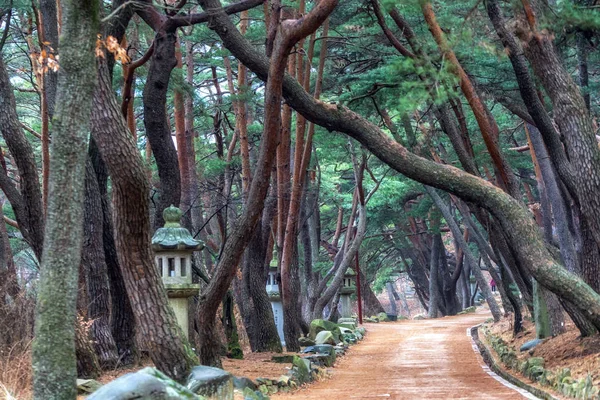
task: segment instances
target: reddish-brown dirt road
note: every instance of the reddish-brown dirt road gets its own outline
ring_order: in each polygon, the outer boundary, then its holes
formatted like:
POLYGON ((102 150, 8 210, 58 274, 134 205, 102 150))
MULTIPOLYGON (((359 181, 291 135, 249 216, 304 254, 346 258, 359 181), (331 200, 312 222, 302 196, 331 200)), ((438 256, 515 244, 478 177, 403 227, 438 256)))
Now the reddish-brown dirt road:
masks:
POLYGON ((490 315, 478 313, 432 320, 406 321, 395 323, 365 324, 368 331, 365 339, 358 345, 351 348, 344 359, 333 368, 331 378, 310 385, 292 394, 279 394, 271 396, 272 399, 318 399, 323 400, 370 399, 523 399, 522 395, 503 385, 483 371, 466 332, 467 328, 484 321, 490 315))

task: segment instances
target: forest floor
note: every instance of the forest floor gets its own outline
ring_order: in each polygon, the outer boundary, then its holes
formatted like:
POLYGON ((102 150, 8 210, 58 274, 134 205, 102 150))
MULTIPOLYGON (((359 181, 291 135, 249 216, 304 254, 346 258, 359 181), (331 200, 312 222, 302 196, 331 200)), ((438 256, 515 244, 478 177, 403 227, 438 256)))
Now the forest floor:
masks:
MULTIPOLYGON (((581 338, 575 325, 567 318, 566 333, 547 339, 529 352, 519 352, 518 349, 526 342, 536 338, 534 324, 528 320, 524 321, 524 331, 513 337, 512 331, 512 320, 504 319, 498 324, 489 324, 490 331, 493 335, 502 337, 505 342, 516 349, 518 359, 522 361, 529 357, 544 357, 544 367, 555 372, 563 368, 570 368, 572 378, 581 379, 590 375, 595 386, 600 387, 600 335, 585 338, 581 338)), ((520 379, 546 391, 551 391, 551 389, 532 382, 518 371, 510 370, 510 374, 515 375, 520 379)), ((502 365, 496 354, 492 352, 498 365, 502 365)), ((487 338, 483 337, 488 347, 487 338)))
POLYGON ((504 386, 486 373, 481 367, 480 358, 473 350, 470 339, 466 334, 467 328, 483 322, 489 317, 489 312, 481 312, 474 314, 469 314, 430 320, 404 321, 393 323, 365 324, 367 335, 359 345, 351 347, 344 360, 331 370, 332 375, 331 379, 321 381, 307 386, 293 393, 272 395, 271 399, 323 399, 330 400, 379 398, 402 399, 515 399, 523 398, 520 394, 504 386))

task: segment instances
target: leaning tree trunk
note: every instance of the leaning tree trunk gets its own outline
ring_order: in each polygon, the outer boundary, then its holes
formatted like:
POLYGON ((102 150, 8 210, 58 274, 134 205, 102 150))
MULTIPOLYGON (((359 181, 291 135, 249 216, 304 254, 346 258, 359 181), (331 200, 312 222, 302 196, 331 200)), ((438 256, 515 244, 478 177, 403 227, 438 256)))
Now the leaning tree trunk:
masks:
POLYGON ((75 343, 76 303, 78 288, 78 270, 80 262, 83 234, 83 208, 85 165, 88 141, 88 126, 96 75, 93 50, 99 25, 99 4, 95 1, 80 2, 67 0, 63 2, 63 23, 61 41, 61 67, 59 75, 57 108, 53 126, 52 156, 50 161, 51 169, 49 180, 49 199, 40 278, 36 311, 35 339, 32 350, 32 363, 34 374, 34 399, 74 399, 77 393, 75 382, 77 377, 75 343))
POLYGON ((144 338, 153 361, 156 367, 171 377, 180 380, 186 378, 192 366, 197 363, 197 359, 177 322, 168 302, 164 288, 153 259, 149 234, 150 230, 148 193, 149 188, 144 165, 112 91, 104 59, 98 59, 99 84, 94 94, 94 109, 92 113, 92 134, 112 179, 113 198, 115 217, 115 240, 119 262, 130 302, 141 334, 144 338))
MULTIPOLYGON (((295 80, 286 76, 283 81, 283 95, 290 105, 309 120, 322 126, 327 129, 344 133, 356 139, 380 159, 392 168, 410 178, 430 186, 447 191, 487 209, 501 225, 518 262, 543 284, 562 297, 569 300, 592 321, 596 327, 600 327, 600 295, 579 278, 565 270, 551 255, 546 248, 538 228, 532 220, 528 209, 521 203, 490 183, 451 166, 438 164, 413 154, 390 137, 378 127, 350 110, 340 105, 335 106, 318 101, 309 96, 295 80)), ((213 28, 223 41, 226 48, 237 58, 255 72, 261 80, 266 80, 270 62, 257 51, 236 29, 216 0, 206 0, 212 7, 213 28)))
MULTIPOLYGON (((201 345, 200 356, 203 364, 220 365, 220 360, 214 346, 217 340, 215 336, 214 325, 215 314, 220 300, 232 281, 235 269, 250 238, 251 232, 255 227, 263 208, 277 145, 277 136, 281 123, 281 98, 282 82, 289 52, 294 44, 317 29, 326 17, 330 14, 337 3, 335 0, 324 0, 300 20, 284 21, 280 27, 275 41, 268 74, 270 78, 267 84, 265 96, 265 123, 255 173, 248 194, 247 205, 224 247, 217 269, 200 302, 199 320, 201 345)), ((221 6, 219 0, 201 0, 200 4, 204 9, 210 10, 209 27, 222 35, 231 22, 221 6)))

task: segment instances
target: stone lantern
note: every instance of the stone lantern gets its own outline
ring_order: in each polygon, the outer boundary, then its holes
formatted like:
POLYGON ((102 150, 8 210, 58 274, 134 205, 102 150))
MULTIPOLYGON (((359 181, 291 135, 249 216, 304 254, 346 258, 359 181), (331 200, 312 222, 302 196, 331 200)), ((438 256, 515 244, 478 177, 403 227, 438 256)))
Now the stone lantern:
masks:
POLYGON ((267 281, 266 290, 270 300, 272 308, 275 323, 282 346, 285 346, 284 331, 284 326, 283 307, 278 284, 277 277, 278 272, 277 269, 277 261, 275 257, 270 264, 267 281))
POLYGON ((188 299, 199 294, 200 285, 192 283, 192 252, 204 249, 203 241, 195 240, 188 230, 180 225, 182 213, 180 209, 172 205, 163 211, 163 217, 165 221, 164 227, 157 230, 152 239, 152 247, 155 252, 155 262, 167 292, 169 303, 173 310, 177 320, 185 335, 189 338, 188 319, 188 299))
POLYGON ((343 279, 343 285, 340 291, 341 319, 352 318, 352 311, 351 296, 356 290, 355 282, 356 274, 350 267, 346 272, 343 279))

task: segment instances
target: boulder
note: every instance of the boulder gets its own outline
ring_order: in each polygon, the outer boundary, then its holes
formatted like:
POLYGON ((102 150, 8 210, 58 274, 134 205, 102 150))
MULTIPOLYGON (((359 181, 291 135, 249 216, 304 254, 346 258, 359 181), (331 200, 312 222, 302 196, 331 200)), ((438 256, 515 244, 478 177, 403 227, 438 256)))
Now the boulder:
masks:
POLYGON ((355 323, 351 322, 338 322, 340 329, 342 328, 346 328, 352 330, 356 329, 356 327, 355 323))
POLYGON ((364 317, 364 322, 374 323, 378 323, 380 321, 376 318, 378 317, 366 317, 365 319, 364 317))
POLYGON ((315 343, 318 345, 326 344, 335 345, 336 341, 331 331, 322 331, 317 334, 317 335, 315 339, 315 343))
POLYGON ((340 325, 344 323, 351 323, 356 325, 357 321, 357 319, 355 318, 339 318, 337 322, 339 326, 340 325))
POLYGON ((358 333, 359 333, 363 336, 367 335, 366 334, 366 329, 363 327, 359 327, 355 330, 357 334, 358 333))
POLYGON ((379 321, 382 322, 388 322, 389 320, 388 315, 384 312, 382 312, 377 315, 379 321))
POLYGON ((313 339, 308 338, 310 337, 303 337, 305 336, 298 338, 298 343, 299 341, 300 346, 304 347, 307 346, 313 346, 316 344, 313 339))
POLYGON ((330 321, 325 320, 321 319, 316 319, 311 322, 310 327, 309 338, 314 340, 319 332, 324 331, 332 331, 339 327, 338 325, 330 321))
POLYGON ((192 370, 187 380, 186 388, 195 393, 209 398, 228 399, 233 399, 233 376, 229 373, 221 369, 207 366, 195 366, 192 370))
POLYGON ((297 356, 294 356, 292 371, 292 376, 301 384, 307 383, 311 381, 310 365, 310 361, 301 358, 297 356))
POLYGON ((294 355, 285 354, 283 355, 273 355, 271 359, 273 362, 278 363, 292 363, 294 355))
POLYGON ((261 392, 257 390, 253 390, 247 387, 243 390, 243 396, 244 400, 268 400, 268 397, 267 397, 261 392))
POLYGON ((304 349, 302 353, 309 353, 327 356, 329 358, 325 364, 332 367, 336 360, 336 354, 337 354, 336 350, 337 346, 335 347, 328 344, 318 345, 309 347, 304 349))
POLYGON ((531 350, 539 344, 543 342, 543 340, 541 339, 535 339, 524 343, 520 348, 520 351, 523 352, 531 350))
POLYGON ((101 383, 93 379, 77 379, 76 383, 77 385, 77 389, 79 394, 83 394, 87 395, 92 393, 99 389, 102 385, 101 383))
POLYGON ((157 400, 172 400, 187 399, 200 400, 201 398, 185 387, 174 381, 153 367, 148 367, 134 373, 129 373, 120 377, 96 390, 92 395, 87 398, 90 400, 105 400, 107 399, 116 400, 150 399, 157 400))
POLYGON ((321 353, 320 353, 310 355, 302 357, 307 360, 311 361, 311 364, 317 366, 329 367, 333 367, 335 358, 334 356, 333 359, 330 355, 321 353))
POLYGON ((235 389, 242 390, 249 388, 253 391, 257 390, 257 385, 250 379, 246 377, 233 377, 233 385, 235 389))

